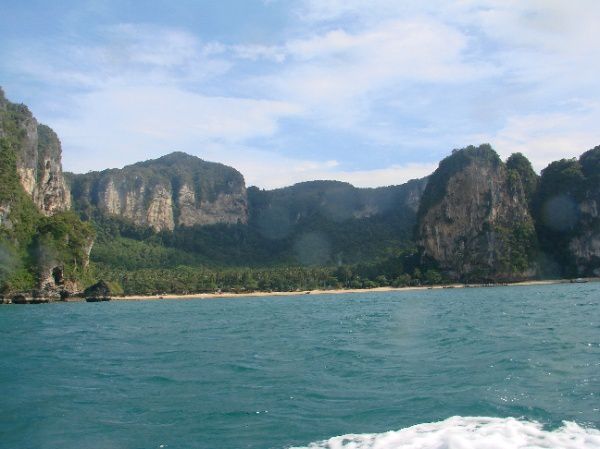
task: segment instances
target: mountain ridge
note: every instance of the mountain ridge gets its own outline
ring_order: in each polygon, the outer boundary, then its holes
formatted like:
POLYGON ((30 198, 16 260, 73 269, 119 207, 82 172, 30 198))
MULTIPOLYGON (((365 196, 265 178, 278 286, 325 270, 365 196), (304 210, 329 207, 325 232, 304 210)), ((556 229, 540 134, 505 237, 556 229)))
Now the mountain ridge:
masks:
POLYGON ((129 165, 122 168, 68 175, 73 194, 73 200, 78 210, 84 211, 89 215, 96 209, 110 215, 123 216, 139 226, 151 226, 155 231, 172 230, 178 225, 191 226, 198 224, 209 224, 246 222, 248 213, 245 183, 242 175, 237 170, 219 163, 209 162, 182 152, 174 152, 159 158, 129 165))
POLYGON ((102 276, 123 291, 183 291, 222 288, 257 289, 341 286, 357 288, 381 285, 414 285, 452 281, 508 281, 548 276, 600 276, 600 145, 575 158, 553 162, 537 176, 526 157, 516 152, 504 162, 488 144, 454 150, 430 176, 397 185, 363 189, 346 182, 331 180, 307 181, 272 190, 246 186, 243 175, 234 168, 178 151, 115 169, 76 174, 62 172, 61 142, 51 129, 38 123, 26 106, 10 103, 0 89, 0 261, 0 293, 36 289, 50 296, 80 290, 102 276), (177 285, 169 279, 185 276, 177 285))

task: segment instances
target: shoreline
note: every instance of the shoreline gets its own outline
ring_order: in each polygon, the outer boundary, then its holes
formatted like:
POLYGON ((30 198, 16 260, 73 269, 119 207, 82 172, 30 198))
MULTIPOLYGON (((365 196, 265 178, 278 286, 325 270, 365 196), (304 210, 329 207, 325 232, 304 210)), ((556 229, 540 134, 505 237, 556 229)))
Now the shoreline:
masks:
MULTIPOLYGON (((257 297, 278 297, 307 295, 346 294, 380 292, 400 292, 453 289, 462 288, 484 288, 501 287, 570 284, 572 280, 564 279, 554 279, 552 280, 534 280, 500 284, 464 284, 460 283, 444 285, 426 286, 390 287, 380 287, 365 289, 336 289, 326 290, 320 289, 312 290, 294 291, 272 292, 262 291, 235 293, 234 292, 212 293, 176 294, 152 295, 136 295, 118 296, 112 297, 112 301, 146 301, 169 300, 186 300, 205 299, 257 297)), ((600 278, 584 278, 585 282, 599 282, 600 278)), ((66 301, 85 301, 85 298, 70 298, 66 301)))
MULTIPOLYGON (((359 289, 322 289, 295 291, 270 291, 203 293, 181 294, 141 295, 111 296, 109 300, 114 301, 149 301, 172 300, 206 300, 223 298, 227 299, 261 297, 278 297, 312 295, 327 295, 354 294, 378 292, 405 292, 431 290, 474 288, 483 288, 525 286, 564 284, 596 282, 600 282, 600 276, 591 278, 581 278, 576 281, 568 279, 532 280, 509 283, 487 284, 468 284, 460 283, 430 286, 382 287, 359 289)), ((1 300, 0 304, 36 304, 60 302, 87 302, 85 297, 74 296, 61 300, 50 298, 34 298, 28 297, 22 298, 20 302, 1 300)))

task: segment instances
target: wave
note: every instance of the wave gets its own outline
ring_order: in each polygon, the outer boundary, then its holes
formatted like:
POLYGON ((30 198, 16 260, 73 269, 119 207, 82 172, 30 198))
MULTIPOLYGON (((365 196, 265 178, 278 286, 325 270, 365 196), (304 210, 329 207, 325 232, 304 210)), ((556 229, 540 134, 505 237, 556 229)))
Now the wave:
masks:
POLYGON ((420 424, 399 430, 376 434, 349 434, 318 442, 311 443, 303 449, 596 449, 600 448, 600 430, 585 428, 573 422, 563 422, 563 426, 555 430, 544 430, 540 423, 512 418, 470 417, 455 416, 439 422, 420 424))

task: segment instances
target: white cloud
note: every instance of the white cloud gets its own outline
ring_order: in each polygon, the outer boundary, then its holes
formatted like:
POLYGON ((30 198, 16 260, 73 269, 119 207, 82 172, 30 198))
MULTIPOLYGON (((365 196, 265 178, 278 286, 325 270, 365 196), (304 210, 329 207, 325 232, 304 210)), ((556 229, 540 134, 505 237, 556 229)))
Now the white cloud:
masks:
POLYGON ((107 61, 113 60, 118 65, 135 63, 153 66, 171 67, 184 65, 197 58, 204 52, 198 40, 191 34, 175 29, 162 29, 158 31, 153 27, 129 24, 121 24, 109 28, 109 36, 112 43, 104 49, 107 61))
POLYGON ((513 82, 528 83, 533 89, 552 95, 571 94, 575 91, 581 92, 587 89, 591 89, 590 95, 598 95, 597 73, 600 69, 600 61, 596 56, 600 51, 600 28, 598 22, 600 15, 600 2, 593 0, 580 0, 569 2, 558 0, 531 0, 527 1, 507 0, 489 0, 484 2, 488 7, 484 9, 479 9, 470 16, 473 23, 479 24, 481 30, 498 48, 497 52, 491 56, 513 82))
POLYGON ((225 74, 231 69, 232 63, 221 56, 225 50, 225 46, 212 42, 202 42, 193 35, 177 29, 135 24, 120 24, 103 28, 103 41, 92 44, 69 41, 61 44, 44 46, 39 42, 21 42, 10 56, 11 66, 26 76, 59 87, 94 89, 102 89, 108 84, 120 84, 152 83, 157 85, 189 83, 200 83, 225 74))
POLYGON ((229 46, 228 48, 233 54, 234 58, 253 60, 251 61, 264 60, 269 60, 281 63, 285 61, 286 56, 284 48, 280 46, 269 46, 254 44, 250 45, 239 45, 229 46))
POLYGON ((279 186, 307 179, 324 178, 346 180, 361 186, 392 184, 427 174, 436 167, 428 162, 439 157, 424 150, 441 150, 489 141, 505 156, 517 150, 529 156, 538 170, 556 158, 576 155, 600 142, 598 133, 600 86, 596 79, 600 69, 600 3, 595 0, 461 0, 457 1, 337 0, 304 0, 295 10, 296 21, 272 41, 228 44, 202 39, 182 29, 140 24, 118 24, 101 29, 102 39, 90 44, 83 40, 49 44, 20 42, 1 68, 59 92, 63 110, 59 118, 57 101, 48 115, 35 113, 57 130, 64 143, 66 168, 79 170, 116 166, 179 149, 237 166, 255 185, 279 186), (377 170, 347 171, 332 161, 352 160, 354 151, 377 153, 380 146, 421 164, 401 164, 377 170), (299 154, 286 157, 252 148, 258 137, 270 149, 294 140, 294 147, 317 148, 325 142, 335 142, 340 150, 324 152, 322 162, 299 154), (281 130, 297 133, 287 141, 281 130), (290 126, 281 127, 282 120, 290 120, 290 126))
MULTIPOLYGON (((227 88, 213 89, 206 83, 218 76, 224 76, 234 63, 223 58, 225 52, 230 60, 234 49, 214 42, 202 42, 191 34, 180 30, 142 25, 122 24, 105 28, 105 41, 88 46, 80 44, 57 48, 40 49, 33 45, 31 51, 18 54, 17 66, 21 72, 59 89, 66 86, 79 88, 62 97, 62 113, 56 116, 57 104, 52 104, 50 116, 38 115, 40 119, 54 128, 63 141, 65 169, 79 172, 118 166, 158 156, 174 150, 183 150, 193 154, 205 146, 217 142, 236 147, 240 142, 277 134, 280 119, 300 114, 300 107, 285 101, 234 95, 227 88)), ((261 48, 235 49, 237 57, 250 57, 252 51, 265 55, 261 48)), ((217 154, 214 160, 223 160, 217 154)))
POLYGON ((475 136, 478 141, 489 141, 504 159, 514 152, 521 152, 527 156, 536 170, 540 171, 553 161, 564 158, 578 157, 583 152, 594 147, 600 143, 600 132, 596 125, 600 120, 600 104, 591 104, 576 113, 559 113, 533 114, 510 117, 505 126, 492 136, 475 136))
POLYGON ((388 20, 411 20, 422 16, 472 36, 472 47, 468 50, 477 52, 477 58, 492 64, 509 80, 535 84, 535 88, 552 89, 557 83, 572 82, 580 85, 582 81, 597 86, 596 80, 600 62, 596 56, 600 50, 600 28, 597 23, 600 16, 600 2, 593 0, 579 0, 568 2, 561 0, 464 0, 449 2, 444 0, 418 1, 373 0, 368 2, 357 0, 304 0, 299 8, 299 16, 310 22, 323 22, 335 25, 342 23, 347 27, 373 27, 388 20))
POLYGON ((399 164, 383 168, 368 170, 345 170, 339 162, 334 160, 309 160, 300 158, 287 157, 253 148, 239 148, 233 152, 229 151, 222 153, 218 145, 204 150, 200 156, 205 158, 220 156, 219 160, 238 169, 245 177, 247 185, 252 185, 268 189, 283 187, 300 182, 314 180, 336 180, 348 182, 358 187, 374 187, 388 185, 398 185, 414 179, 430 175, 437 167, 437 163, 413 163, 399 164))
POLYGON ((406 1, 400 2, 396 0, 372 0, 368 2, 361 0, 304 0, 297 9, 296 14, 300 19, 311 22, 317 22, 332 21, 342 19, 362 18, 362 19, 374 17, 377 18, 395 16, 410 7, 411 1, 406 1))
POLYGON ((258 80, 280 98, 303 105, 305 110, 310 112, 312 118, 326 125, 348 129, 368 120, 369 109, 375 106, 373 102, 387 89, 401 89, 405 86, 438 83, 444 84, 465 83, 487 76, 493 71, 489 65, 466 62, 464 53, 468 46, 468 38, 461 32, 436 21, 424 18, 388 21, 353 34, 340 28, 306 38, 289 41, 285 46, 288 64, 280 71, 258 80))
POLYGON ((402 184, 412 179, 422 178, 431 174, 437 167, 438 163, 408 163, 406 164, 395 164, 389 167, 378 169, 354 171, 342 171, 334 174, 334 179, 346 181, 358 187, 372 187, 402 184))
POLYGON ((141 86, 111 86, 105 89, 79 96, 69 117, 54 121, 52 125, 66 144, 64 150, 66 167, 73 170, 99 169, 107 166, 89 165, 88 159, 93 158, 100 162, 119 159, 131 162, 161 155, 173 149, 179 149, 193 153, 208 142, 219 142, 234 145, 245 140, 275 133, 280 117, 291 116, 300 112, 296 106, 283 102, 237 98, 213 97, 184 91, 175 87, 141 86), (79 163, 78 152, 85 151, 85 158, 79 163))
MULTIPOLYGON (((64 168, 71 171, 85 172, 91 169, 118 168, 138 161, 159 157, 171 151, 183 151, 209 161, 216 161, 230 166, 241 172, 245 179, 247 186, 255 186, 265 189, 281 188, 301 182, 315 180, 335 180, 348 182, 357 187, 373 187, 402 184, 412 179, 420 178, 430 175, 437 167, 437 163, 415 163, 397 164, 387 167, 365 170, 346 170, 337 160, 313 160, 300 157, 290 157, 237 143, 207 142, 189 142, 184 139, 173 142, 167 151, 162 145, 148 141, 149 146, 142 151, 132 152, 130 146, 136 139, 119 142, 109 136, 105 138, 98 136, 98 151, 91 152, 86 148, 86 160, 64 168), (125 153, 128 159, 122 159, 125 153), (107 146, 110 150, 103 151, 107 146)), ((90 137, 85 137, 84 144, 89 145, 90 137)), ((69 158, 73 162, 77 159, 69 158)))

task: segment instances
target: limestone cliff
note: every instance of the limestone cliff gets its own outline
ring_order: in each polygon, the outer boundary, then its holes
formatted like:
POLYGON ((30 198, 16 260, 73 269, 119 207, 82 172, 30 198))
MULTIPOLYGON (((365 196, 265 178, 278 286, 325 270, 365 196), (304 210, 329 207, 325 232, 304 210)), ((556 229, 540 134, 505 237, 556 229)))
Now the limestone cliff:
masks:
POLYGON ((533 222, 528 209, 527 199, 518 171, 508 170, 489 144, 454 151, 452 155, 443 160, 430 178, 422 199, 418 215, 417 242, 425 259, 433 260, 450 278, 464 280, 512 280, 532 276, 535 272, 533 260, 535 253, 535 236, 533 222))
POLYGON ((191 227, 197 225, 246 223, 248 219, 247 195, 243 176, 234 169, 220 164, 208 162, 184 153, 177 152, 157 159, 135 164, 119 169, 114 169, 80 175, 70 175, 74 202, 77 209, 89 214, 97 212, 127 219, 139 226, 148 226, 157 231, 172 230, 177 226, 191 227))
POLYGON ((552 163, 542 171, 539 188, 534 205, 537 231, 550 275, 559 276, 600 276, 600 145, 582 155, 579 159, 564 159, 552 163))
POLYGON ((60 140, 54 131, 50 128, 44 125, 38 125, 37 129, 38 135, 37 170, 33 172, 36 180, 35 197, 35 201, 39 209, 46 215, 52 215, 59 211, 69 210, 71 206, 71 199, 70 192, 65 181, 62 170, 62 152, 60 140))
POLYGON ((62 171, 60 141, 51 129, 38 123, 26 106, 8 102, 0 88, 0 294, 35 291, 42 296, 59 296, 59 292, 76 290, 89 262, 90 251, 94 241, 94 231, 89 223, 84 223, 73 213, 68 210, 70 206, 70 196, 62 171))
POLYGON ((14 104, 6 100, 2 91, 0 89, 0 112, 2 116, 0 123, 0 138, 10 139, 16 155, 16 165, 18 177, 23 188, 44 215, 49 216, 59 211, 64 211, 70 209, 70 193, 67 187, 62 171, 62 153, 60 141, 54 132, 48 127, 38 123, 26 106, 14 104))

